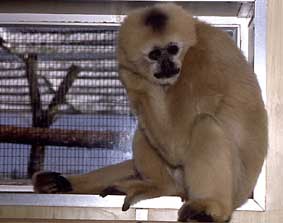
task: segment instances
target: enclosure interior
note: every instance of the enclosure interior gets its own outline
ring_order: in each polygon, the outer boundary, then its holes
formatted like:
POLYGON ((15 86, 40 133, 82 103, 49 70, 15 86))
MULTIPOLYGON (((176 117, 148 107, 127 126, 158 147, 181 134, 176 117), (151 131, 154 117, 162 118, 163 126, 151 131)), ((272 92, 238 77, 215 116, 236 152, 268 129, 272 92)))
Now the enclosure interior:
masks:
MULTIPOLYGON (((136 119, 129 109, 126 93, 119 80, 115 48, 116 48, 119 22, 99 23, 82 21, 76 24, 72 23, 52 22, 48 23, 28 22, 4 22, 0 21, 0 185, 30 185, 30 177, 35 171, 44 170, 56 171, 65 174, 76 174, 83 173, 128 159, 132 158, 131 145, 132 139, 136 126, 136 119), (46 138, 42 141, 41 135, 43 132, 46 138), (30 136, 33 140, 27 141, 30 136)), ((242 43, 241 29, 247 29, 249 34, 249 49, 246 55, 251 63, 253 62, 253 18, 254 6, 252 2, 216 2, 212 3, 196 2, 180 3, 198 16, 228 16, 251 19, 248 27, 225 23, 217 25, 231 36, 240 48, 242 43)), ((112 2, 106 4, 103 11, 99 10, 99 0, 94 11, 109 15, 113 21, 113 14, 124 14, 126 10, 153 3, 124 1, 119 5, 112 2)), ((0 12, 9 12, 9 7, 0 8, 0 12)), ((25 7, 27 11, 18 8, 17 14, 31 10, 25 7)), ((65 13, 64 8, 59 9, 59 13, 65 13)))

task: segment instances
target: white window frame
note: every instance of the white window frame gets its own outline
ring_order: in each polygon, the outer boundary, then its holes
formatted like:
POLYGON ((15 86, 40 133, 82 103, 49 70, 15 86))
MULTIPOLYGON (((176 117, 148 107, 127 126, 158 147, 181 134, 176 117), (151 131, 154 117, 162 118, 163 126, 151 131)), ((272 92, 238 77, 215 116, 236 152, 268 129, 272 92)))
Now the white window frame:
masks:
MULTIPOLYGON (((67 207, 110 208, 120 208, 123 203, 124 196, 109 196, 102 198, 96 195, 74 195, 32 194, 32 186, 11 186, 1 185, 0 190, 0 210, 6 206, 11 206, 15 207, 24 206, 37 207, 41 206, 48 207, 67 207)), ((0 13, 0 24, 15 24, 66 25, 109 26, 118 26, 123 20, 125 16, 119 15, 88 15, 44 14, 5 13, 0 13)), ((257 74, 262 89, 264 101, 266 99, 266 73, 265 50, 266 52, 265 35, 266 31, 265 28, 265 0, 257 0, 264 3, 256 6, 256 9, 261 16, 255 20, 255 48, 254 69, 257 74)), ((199 17, 199 19, 218 26, 230 26, 238 27, 238 44, 246 57, 248 54, 248 28, 250 20, 246 18, 228 17, 199 17)), ((148 209, 165 209, 176 211, 182 204, 181 200, 176 197, 163 197, 142 201, 132 207, 135 212, 133 220, 148 220, 148 209)), ((253 199, 249 199, 243 206, 238 209, 240 211, 253 211, 260 212, 265 211, 266 193, 266 165, 264 164, 255 189, 253 199)))

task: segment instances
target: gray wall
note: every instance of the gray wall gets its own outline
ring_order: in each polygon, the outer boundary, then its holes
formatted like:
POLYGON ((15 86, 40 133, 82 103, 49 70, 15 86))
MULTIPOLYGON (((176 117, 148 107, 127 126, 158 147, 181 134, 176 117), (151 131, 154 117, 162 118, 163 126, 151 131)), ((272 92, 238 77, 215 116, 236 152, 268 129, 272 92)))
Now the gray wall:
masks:
MULTIPOLYGON (((82 0, 84 1, 76 0, 8 0, 0 0, 0 13, 46 13, 89 14, 113 14, 120 15, 127 14, 129 10, 136 8, 154 4, 160 1, 108 1, 82 0)), ((202 16, 236 16, 240 10, 241 7, 246 7, 246 3, 232 2, 183 2, 185 1, 177 3, 182 5, 189 10, 195 15, 202 16)))

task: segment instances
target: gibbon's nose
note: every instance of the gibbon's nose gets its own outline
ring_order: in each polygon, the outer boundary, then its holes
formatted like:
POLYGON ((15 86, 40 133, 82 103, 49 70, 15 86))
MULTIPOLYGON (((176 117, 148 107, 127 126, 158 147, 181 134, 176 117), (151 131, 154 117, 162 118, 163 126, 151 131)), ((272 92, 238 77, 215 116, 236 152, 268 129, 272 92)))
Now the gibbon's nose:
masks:
POLYGON ((162 61, 160 65, 161 71, 159 73, 155 73, 154 76, 159 79, 164 78, 170 78, 176 75, 180 72, 180 68, 177 68, 174 63, 170 60, 168 59, 166 59, 162 61))

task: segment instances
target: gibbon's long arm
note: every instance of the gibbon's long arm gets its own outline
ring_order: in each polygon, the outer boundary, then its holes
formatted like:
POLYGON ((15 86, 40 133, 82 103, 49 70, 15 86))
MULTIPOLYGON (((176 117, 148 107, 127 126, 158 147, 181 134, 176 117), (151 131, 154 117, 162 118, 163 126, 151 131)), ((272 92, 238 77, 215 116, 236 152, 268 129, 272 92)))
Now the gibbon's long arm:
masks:
POLYGON ((190 149, 186 155, 186 162, 184 166, 184 174, 185 184, 189 191, 190 195, 193 199, 186 202, 179 212, 179 220, 182 221, 194 220, 203 221, 213 221, 211 220, 222 222, 228 221, 231 217, 234 204, 233 203, 234 176, 239 174, 233 172, 234 171, 232 164, 237 158, 235 151, 235 145, 230 141, 225 132, 215 119, 209 115, 202 115, 197 120, 194 125, 192 133, 192 140, 190 145, 190 149))
MULTIPOLYGON (((133 178, 137 177, 137 172, 136 172, 133 164, 133 160, 129 160, 118 164, 108 166, 85 174, 70 176, 63 176, 57 173, 53 172, 39 172, 34 175, 33 178, 34 191, 40 193, 66 193, 89 194, 100 194, 107 188, 112 185, 117 181, 129 178, 133 178)), ((117 193, 114 190, 113 193, 117 193)))

